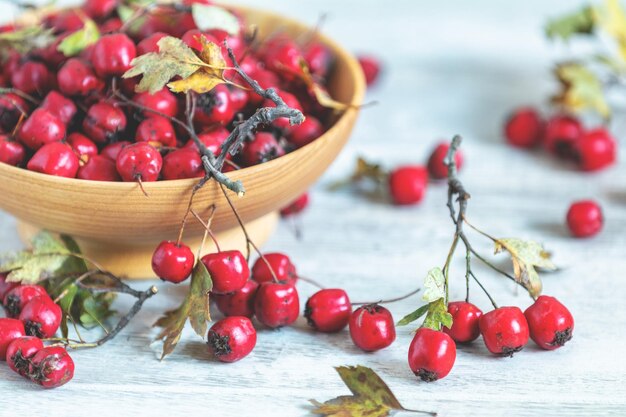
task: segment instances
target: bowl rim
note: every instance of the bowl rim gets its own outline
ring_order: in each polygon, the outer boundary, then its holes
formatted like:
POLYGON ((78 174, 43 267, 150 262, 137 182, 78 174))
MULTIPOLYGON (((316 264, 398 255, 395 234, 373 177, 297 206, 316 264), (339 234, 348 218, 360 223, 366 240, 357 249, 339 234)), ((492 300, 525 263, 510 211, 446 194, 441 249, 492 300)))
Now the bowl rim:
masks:
MULTIPOLYGON (((268 162, 243 168, 225 173, 228 178, 235 181, 261 166, 267 170, 274 164, 288 162, 287 159, 297 158, 300 153, 306 152, 307 148, 313 145, 318 141, 334 136, 334 131, 341 129, 342 120, 355 117, 359 110, 358 106, 364 101, 366 87, 365 78, 357 59, 337 42, 329 37, 318 32, 316 38, 332 50, 337 61, 343 61, 348 68, 348 73, 352 74, 351 79, 354 91, 350 101, 351 106, 342 112, 340 116, 333 122, 332 126, 321 135, 306 145, 268 162)), ((96 188, 109 187, 113 190, 123 191, 136 188, 136 182, 112 181, 97 181, 74 178, 61 177, 32 171, 0 162, 0 177, 7 174, 33 180, 44 180, 51 183, 70 184, 96 188)), ((272 18, 285 21, 290 26, 294 26, 304 30, 312 30, 311 26, 297 19, 292 18, 273 11, 267 11, 259 8, 235 5, 229 5, 229 7, 242 12, 247 15, 256 13, 261 14, 266 18, 272 18)), ((199 178, 187 178, 189 179, 163 180, 151 182, 143 182, 142 186, 147 191, 174 187, 186 188, 191 187, 198 183, 199 178)))

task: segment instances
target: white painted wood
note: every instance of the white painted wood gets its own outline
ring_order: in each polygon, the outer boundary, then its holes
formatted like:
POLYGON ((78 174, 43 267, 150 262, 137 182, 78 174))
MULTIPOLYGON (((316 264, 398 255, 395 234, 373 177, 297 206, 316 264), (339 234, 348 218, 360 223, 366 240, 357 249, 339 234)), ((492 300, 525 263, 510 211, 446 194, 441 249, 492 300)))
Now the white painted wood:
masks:
MULTIPOLYGON (((325 31, 355 51, 371 51, 383 57, 388 67, 383 81, 369 96, 381 103, 365 110, 349 147, 312 193, 313 206, 301 221, 305 239, 298 243, 284 224, 265 249, 288 251, 302 273, 331 287, 342 286, 356 299, 377 299, 404 293, 420 283, 428 268, 443 263, 452 230, 445 208, 445 186, 433 185, 421 207, 397 208, 365 201, 349 193, 327 193, 324 184, 348 173, 358 152, 389 164, 422 162, 437 139, 462 132, 467 163, 462 176, 473 197, 469 211, 472 221, 496 235, 538 239, 554 252, 562 271, 545 277, 545 292, 561 299, 571 310, 577 322, 572 343, 555 352, 540 351, 531 344, 512 359, 492 358, 479 340, 470 347, 460 347, 455 368, 447 379, 431 384, 419 383, 405 364, 411 328, 399 329, 397 341, 388 349, 372 354, 361 353, 352 345, 347 331, 334 335, 313 334, 301 318, 296 326, 276 331, 260 330, 256 351, 240 362, 227 366, 212 360, 201 342, 187 329, 176 353, 161 363, 148 345, 155 332, 149 328, 160 312, 177 304, 183 295, 183 287, 164 287, 124 333, 105 347, 75 353, 76 379, 61 389, 43 392, 0 365, 0 416, 81 416, 85 415, 156 416, 204 415, 219 416, 307 416, 309 398, 324 400, 347 392, 332 367, 344 364, 363 364, 377 370, 407 407, 438 411, 443 416, 593 416, 626 414, 625 363, 621 350, 626 343, 625 281, 626 261, 626 165, 595 175, 583 175, 540 154, 517 151, 502 144, 500 129, 505 112, 519 103, 541 103, 553 87, 547 72, 559 49, 548 45, 540 34, 544 18, 574 6, 568 1, 501 2, 496 0, 429 2, 330 1, 300 2, 281 0, 262 4, 313 23, 320 12, 330 12, 325 31), (598 238, 582 241, 568 237, 562 225, 569 201, 584 197, 597 198, 604 206, 608 224, 598 238)), ((502 306, 515 303, 525 309, 530 298, 514 292, 512 285, 476 264, 476 270, 502 306)), ((0 214, 0 250, 20 248, 12 219, 0 214)), ((421 302, 417 296, 389 307, 398 319, 421 302)), ((462 258, 452 267, 456 276, 452 296, 463 297, 462 258)), ((473 287, 472 300, 487 310, 489 301, 473 287)), ((298 287, 304 301, 314 290, 304 282, 298 287)), ((1 5, 4 17, 12 12, 1 5)), ((477 245, 488 252, 490 244, 477 245)))

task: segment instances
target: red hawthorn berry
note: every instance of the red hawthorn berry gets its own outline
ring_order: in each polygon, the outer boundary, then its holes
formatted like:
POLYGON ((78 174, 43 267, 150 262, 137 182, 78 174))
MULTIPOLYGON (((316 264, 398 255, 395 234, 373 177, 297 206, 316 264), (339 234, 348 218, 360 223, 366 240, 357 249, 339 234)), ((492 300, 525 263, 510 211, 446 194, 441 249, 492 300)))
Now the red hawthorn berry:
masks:
POLYGON ((11 81, 14 88, 28 94, 41 96, 45 95, 48 91, 54 87, 56 81, 54 76, 44 63, 30 60, 20 64, 16 71, 11 73, 11 81))
POLYGON ((76 132, 69 135, 66 141, 81 159, 83 156, 92 157, 98 155, 98 149, 96 144, 87 137, 80 133, 76 132))
POLYGON ((528 324, 521 310, 517 307, 500 307, 481 316, 479 320, 479 328, 486 346, 489 351, 493 354, 512 357, 514 353, 521 351, 528 341, 529 337, 529 331, 528 324))
POLYGON ((602 210, 599 204, 592 200, 583 200, 572 203, 568 211, 566 219, 569 230, 573 236, 582 238, 594 236, 602 229, 604 221, 602 210))
POLYGON ((221 312, 226 316, 244 316, 250 318, 254 316, 254 307, 256 294, 259 284, 253 280, 248 280, 244 286, 239 290, 226 294, 213 294, 212 297, 221 312))
POLYGON ((69 124, 76 113, 77 110, 74 102, 56 91, 52 91, 47 94, 40 106, 40 108, 48 111, 59 119, 64 124, 69 124))
POLYGON ((136 56, 136 48, 134 43, 127 35, 120 33, 115 34, 110 34, 102 36, 96 43, 93 49, 92 60, 95 71, 100 77, 115 76, 121 76, 131 68, 131 62, 136 56))
POLYGON ((289 325, 296 321, 298 317, 300 308, 299 300, 299 296, 295 286, 289 282, 272 282, 260 283, 255 299, 255 313, 257 320, 266 326, 272 328, 277 328, 289 325))
POLYGON ((304 58, 312 74, 324 78, 328 73, 333 61, 333 56, 329 49, 321 42, 314 41, 305 47, 304 52, 304 58))
POLYGON ((21 311, 19 318, 24 324, 25 330, 27 335, 42 338, 50 338, 54 336, 60 325, 63 315, 61 307, 55 303, 47 294, 33 299, 26 304, 21 311))
POLYGON ((38 351, 33 357, 31 361, 28 376, 31 380, 45 388, 55 388, 63 385, 68 382, 73 378, 74 370, 74 363, 65 348, 56 346, 48 346, 38 351))
POLYGON ((319 120, 311 116, 307 115, 303 123, 292 127, 289 133, 288 138, 289 142, 296 146, 298 148, 305 146, 322 135, 324 131, 323 127, 319 120))
POLYGON ((158 42, 165 37, 169 35, 163 32, 156 32, 145 38, 140 41, 137 45, 137 55, 143 55, 149 53, 158 53, 159 51, 158 42))
POLYGON ((219 361, 230 363, 238 361, 248 355, 255 347, 257 337, 255 328, 249 318, 240 316, 227 317, 215 323, 210 329, 207 337, 209 349, 219 361))
POLYGON ((201 39, 204 37, 209 41, 218 44, 217 40, 209 34, 205 32, 203 32, 198 29, 191 29, 183 34, 181 40, 188 46, 196 51, 200 52, 203 48, 201 39))
POLYGON ((393 318, 390 312, 383 306, 376 304, 369 304, 356 309, 351 316, 349 322, 350 335, 355 345, 366 352, 371 352, 383 349, 387 347, 393 343, 396 337, 395 327, 393 318))
POLYGON ((178 101, 175 95, 168 89, 165 87, 153 94, 146 92, 139 93, 134 96, 133 101, 137 104, 153 111, 146 110, 142 112, 142 115, 147 118, 156 117, 163 117, 163 115, 171 117, 175 117, 178 113, 178 101), (156 112, 161 114, 154 113, 156 112))
POLYGON ((12 370, 22 376, 27 376, 29 370, 30 360, 37 352, 43 348, 43 343, 40 338, 32 336, 23 336, 25 337, 20 337, 12 341, 8 346, 6 350, 6 359, 7 363, 12 370))
POLYGON ((79 159, 74 150, 67 144, 59 142, 54 142, 43 145, 40 149, 36 151, 27 164, 27 169, 33 171, 55 176, 71 178, 75 178, 79 168, 79 159))
POLYGON ((451 328, 443 327, 442 331, 450 336, 456 343, 468 343, 478 338, 480 334, 479 324, 479 320, 482 315, 482 311, 474 305, 468 302, 462 301, 450 302, 448 305, 448 311, 451 315, 453 319, 453 323, 451 328))
POLYGON ((574 145, 575 158, 579 163, 581 168, 585 171, 595 171, 603 169, 611 165, 616 161, 617 145, 615 140, 605 128, 599 128, 583 133, 574 145))
POLYGON ((80 166, 77 172, 76 178, 85 180, 98 181, 108 181, 117 182, 122 180, 117 170, 115 161, 101 155, 89 156, 87 162, 80 166))
POLYGON ((531 339, 540 347, 547 350, 553 350, 561 347, 572 338, 574 326, 574 320, 569 310, 554 297, 542 295, 529 307, 528 307, 524 313, 528 323, 531 339))
POLYGON ((162 176, 164 180, 170 180, 194 178, 202 178, 205 174, 203 164, 200 156, 198 152, 191 149, 182 148, 169 153, 164 157, 163 161, 162 176))
POLYGON ((8 274, 9 273, 0 273, 0 305, 4 305, 4 299, 7 293, 13 289, 14 288, 20 286, 20 284, 15 282, 8 282, 6 281, 8 274))
POLYGON ((45 109, 40 108, 35 110, 21 126, 17 134, 17 138, 25 145, 32 150, 36 150, 49 143, 61 141, 65 137, 66 131, 65 124, 57 117, 45 109))
POLYGON ((56 32, 74 32, 83 28, 84 24, 84 17, 78 9, 68 9, 66 10, 62 10, 56 13, 46 16, 44 20, 48 27, 55 29, 56 32))
POLYGON ((26 154, 26 152, 23 145, 9 137, 10 136, 0 134, 0 163, 5 163, 10 165, 15 166, 21 165, 24 161, 26 154))
POLYGON ((508 143, 516 147, 523 148, 533 148, 541 142, 544 129, 544 122, 538 112, 533 107, 522 107, 517 109, 509 116, 504 128, 504 133, 508 143))
POLYGON ((100 155, 115 162, 121 150, 132 143, 128 141, 121 141, 115 142, 110 144, 106 146, 101 150, 100 155))
POLYGON ((59 90, 64 94, 71 96, 86 96, 92 93, 104 90, 104 82, 96 76, 91 65, 82 59, 78 58, 71 58, 65 62, 58 72, 57 79, 59 90))
POLYGON ((341 289, 322 289, 311 296, 307 301, 305 306, 304 315, 309 325, 317 331, 330 333, 339 331, 343 329, 348 325, 352 311, 352 307, 347 293, 341 289))
MULTIPOLYGON (((448 175, 448 167, 445 165, 444 160, 447 155, 450 145, 446 142, 442 142, 437 145, 432 152, 428 160, 427 168, 431 178, 434 179, 446 179, 448 175)), ((461 170, 463 165, 464 160, 462 152, 458 151, 455 154, 455 161, 457 170, 461 170)))
POLYGON ((280 210, 281 217, 287 217, 298 214, 305 210, 308 206, 310 201, 309 193, 307 191, 299 197, 288 205, 284 207, 280 210))
POLYGON ((207 93, 201 94, 197 97, 196 104, 196 109, 194 115, 194 123, 201 129, 214 124, 228 125, 233 119, 236 111, 234 104, 230 100, 230 92, 225 85, 220 84, 207 93))
POLYGON ((425 167, 419 166, 401 166, 392 171, 389 176, 389 188, 391 197, 395 205, 410 205, 419 203, 424 198, 428 183, 428 173, 425 167))
POLYGON ((282 253, 267 253, 255 261, 255 262, 252 268, 252 279, 259 283, 274 281, 273 271, 278 281, 287 281, 295 283, 298 277, 295 265, 293 264, 288 256, 282 253))
POLYGON ((0 360, 4 361, 6 358, 7 349, 11 342, 21 337, 25 336, 25 332, 24 327, 21 321, 13 318, 0 318, 0 360))
POLYGON ((118 155, 116 162, 117 170, 123 181, 132 182, 140 180, 144 182, 150 182, 157 181, 162 167, 162 158, 158 150, 146 142, 138 142, 122 148, 118 155))
POLYGON ((545 128, 543 139, 543 145, 548 151, 561 157, 572 157, 576 144, 583 132, 583 127, 580 121, 575 117, 567 115, 557 115, 550 118, 545 128))
POLYGON ((86 0, 82 8, 87 15, 93 19, 100 20, 105 18, 112 14, 118 5, 118 0, 86 0))
POLYGON ((10 132, 14 130, 23 112, 26 113, 30 110, 29 104, 21 97, 12 93, 0 94, 0 131, 10 132))
POLYGON ((375 84, 379 77, 381 70, 381 66, 379 60, 372 56, 368 56, 364 55, 358 57, 358 61, 363 71, 365 78, 367 87, 369 87, 375 84))
POLYGON ((177 284, 185 280, 191 275, 195 261, 195 257, 192 251, 187 245, 170 241, 162 241, 157 247, 152 257, 152 268, 155 274, 162 280, 177 284))
POLYGON ((172 124, 167 118, 158 116, 156 117, 150 117, 144 120, 138 125, 135 137, 136 142, 147 142, 155 146, 176 147, 176 142, 177 140, 174 128, 172 124))
POLYGON ((235 110, 235 113, 242 111, 247 105, 249 100, 249 92, 241 88, 233 86, 229 86, 230 100, 235 110))
POLYGON ((422 380, 426 382, 433 382, 447 376, 455 363, 456 355, 456 344, 448 334, 428 328, 423 327, 417 330, 409 348, 408 359, 410 369, 422 380))
POLYGON ((300 49, 296 43, 290 39, 282 38, 280 40, 272 42, 272 39, 265 52, 264 60, 268 69, 282 75, 285 80, 292 80, 297 77, 302 73, 301 62, 304 58, 300 49))
POLYGON ((97 143, 104 143, 110 140, 114 142, 124 130, 127 124, 126 114, 114 104, 103 102, 97 102, 90 107, 84 120, 82 125, 84 134, 97 143))
POLYGON ((245 145, 241 153, 241 157, 245 165, 248 166, 256 165, 270 161, 284 155, 285 151, 276 139, 272 133, 264 132, 258 132, 255 135, 253 140, 245 145))
MULTIPOLYGON (((220 154, 222 145, 228 137, 230 133, 227 129, 220 125, 216 125, 212 127, 205 130, 197 136, 203 144, 216 156, 220 154)), ((197 146, 193 140, 189 140, 184 147, 187 148, 192 149, 197 152, 199 152, 197 146)))
POLYGON ((47 293, 43 287, 39 285, 19 285, 6 293, 3 302, 7 316, 13 318, 17 318, 25 305, 34 298, 42 296, 47 296, 47 293))
POLYGON ((205 255, 201 260, 206 267, 212 279, 213 283, 212 293, 223 294, 234 292, 244 287, 250 275, 250 271, 245 258, 239 250, 230 250, 205 255))

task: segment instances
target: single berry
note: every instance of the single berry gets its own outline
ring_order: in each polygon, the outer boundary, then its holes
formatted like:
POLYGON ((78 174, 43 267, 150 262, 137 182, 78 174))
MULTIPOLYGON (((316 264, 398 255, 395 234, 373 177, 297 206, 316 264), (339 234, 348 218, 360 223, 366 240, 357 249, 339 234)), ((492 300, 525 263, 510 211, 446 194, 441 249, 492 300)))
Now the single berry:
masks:
POLYGON ((304 315, 309 325, 317 331, 330 333, 339 331, 345 328, 348 324, 352 311, 352 307, 347 293, 341 289, 322 289, 311 296, 307 301, 305 306, 304 315))
POLYGON ((7 349, 11 342, 21 337, 25 336, 25 331, 23 323, 19 320, 12 318, 0 318, 0 360, 6 360, 6 355, 7 349))
POLYGON ((301 63, 304 59, 301 50, 295 42, 285 37, 278 37, 269 41, 266 49, 265 58, 265 63, 268 69, 282 75, 285 80, 292 80, 302 73, 301 63))
POLYGON ((79 58, 71 58, 65 62, 58 72, 57 79, 59 90, 64 94, 70 96, 86 96, 92 93, 102 91, 104 87, 104 82, 99 78, 95 74, 92 67, 86 62, 79 58))
POLYGON ((4 305, 4 299, 7 293, 13 289, 19 286, 20 286, 20 284, 16 282, 8 282, 6 281, 8 274, 9 273, 0 273, 0 305, 4 305))
POLYGON ((74 363, 65 348, 56 346, 45 347, 37 352, 32 358, 29 370, 28 377, 36 383, 45 388, 54 388, 59 387, 70 381, 73 377, 74 373, 74 363))
POLYGON ((55 176, 71 178, 75 178, 79 167, 79 158, 71 147, 65 143, 57 142, 52 142, 44 145, 34 154, 27 164, 27 169, 33 171, 55 176))
POLYGON ((272 133, 264 132, 257 132, 253 140, 245 145, 241 153, 241 157, 245 166, 250 166, 270 161, 284 155, 285 153, 284 149, 280 145, 272 133))
POLYGON ((370 56, 359 56, 358 61, 363 71, 365 78, 366 84, 368 87, 373 85, 378 79, 381 69, 380 63, 376 57, 370 56))
POLYGON ((512 357, 514 353, 521 351, 528 341, 529 337, 529 331, 528 324, 521 310, 517 307, 500 307, 481 316, 479 320, 479 328, 486 346, 489 351, 493 354, 512 357))
POLYGON ((393 318, 390 312, 383 306, 376 304, 369 304, 356 309, 352 314, 349 321, 349 328, 351 337, 355 345, 366 352, 371 352, 383 349, 387 347, 393 343, 396 337, 395 327, 393 318))
POLYGON ((311 73, 319 77, 326 77, 333 61, 333 56, 329 49, 323 43, 314 41, 305 47, 303 54, 304 54, 304 58, 308 66, 311 73))
POLYGON ((137 55, 143 55, 149 53, 155 53, 159 52, 158 42, 165 37, 169 35, 163 32, 156 32, 145 38, 140 41, 137 45, 137 55))
POLYGON ((274 280, 273 270, 277 280, 284 281, 295 282, 297 279, 297 274, 295 266, 287 255, 280 253, 267 253, 255 261, 255 262, 252 268, 252 279, 260 283, 274 280))
POLYGON ((571 204, 566 217, 568 228, 573 236, 582 238, 594 236, 602 229, 604 221, 602 210, 599 204, 592 200, 581 200, 571 204))
POLYGON ((92 59, 94 68, 99 77, 116 76, 121 76, 131 68, 131 62, 136 56, 136 50, 134 42, 125 34, 117 33, 102 36, 96 43, 93 49, 92 59))
POLYGON ((136 104, 151 110, 145 110, 141 113, 145 118, 158 117, 163 117, 163 115, 171 117, 175 117, 178 112, 178 102, 175 95, 168 88, 164 88, 152 94, 145 92, 139 93, 134 96, 133 100, 136 104))
POLYGON ((244 287, 250 275, 250 271, 245 258, 239 250, 229 250, 205 255, 201 260, 207 268, 213 282, 212 292, 219 294, 227 294, 239 290, 244 287))
POLYGON ((12 341, 8 346, 6 350, 6 361, 10 368, 15 372, 26 377, 28 373, 30 364, 30 360, 37 352, 43 348, 43 343, 40 338, 32 336, 23 336, 25 337, 20 337, 12 341))
POLYGON ((99 102, 92 105, 89 109, 82 125, 84 133, 94 141, 98 143, 104 143, 110 140, 115 141, 124 130, 127 124, 126 116, 122 110, 113 104, 105 102, 99 102))
MULTIPOLYGON (((222 145, 228 137, 230 133, 227 129, 220 125, 216 125, 204 130, 202 133, 198 134, 198 137, 203 144, 216 156, 220 154, 222 145)), ((192 140, 190 140, 185 144, 184 148, 192 149, 199 153, 196 143, 192 140)))
POLYGON ((453 323, 451 328, 443 327, 442 331, 450 336, 456 343, 468 343, 474 341, 480 335, 479 320, 482 315, 482 311, 477 307, 469 302, 461 301, 456 302, 450 302, 448 305, 448 311, 451 315, 453 319, 453 323))
POLYGON ((509 117, 505 124, 504 131, 507 142, 515 147, 524 148, 533 148, 541 142, 544 128, 544 122, 538 112, 533 107, 523 107, 515 110, 509 117))
POLYGON ((579 140, 574 145, 575 158, 579 163, 581 168, 585 171, 595 171, 603 169, 611 165, 616 162, 617 145, 615 140, 606 129, 600 128, 583 133, 579 140))
POLYGON ((45 21, 49 27, 54 29, 58 32, 73 32, 82 29, 84 25, 84 15, 77 9, 69 9, 65 10, 62 10, 57 13, 53 13, 45 17, 45 21))
POLYGON ((296 146, 298 148, 305 146, 322 135, 324 130, 322 125, 319 120, 312 116, 307 116, 303 123, 292 127, 288 136, 289 142, 296 146))
POLYGON ((69 135, 66 141, 80 158, 82 161, 84 156, 91 157, 98 155, 98 148, 96 144, 91 140, 87 137, 80 133, 76 132, 69 135))
POLYGON ((23 308, 18 318, 24 323, 26 334, 32 336, 43 338, 50 338, 54 336, 60 325, 62 319, 63 313, 60 306, 58 305, 46 295, 46 296, 37 297, 28 302, 23 308))
MULTIPOLYGON (((444 179, 448 177, 448 168, 444 161, 447 155, 450 145, 447 143, 439 143, 432 152, 428 160, 427 168, 431 178, 436 179, 444 179)), ((460 151, 456 151, 455 156, 455 162, 457 170, 461 170, 464 160, 463 155, 460 151)))
POLYGON ((202 161, 198 152, 188 148, 182 148, 169 153, 164 157, 163 161, 162 176, 164 180, 171 180, 193 178, 202 178, 205 174, 202 161))
POLYGON ((110 144, 106 146, 101 150, 100 155, 114 162, 116 162, 118 156, 121 150, 132 143, 128 141, 121 141, 115 142, 110 144))
POLYGON ((392 171, 389 176, 389 188, 391 197, 395 205, 410 205, 418 203, 423 199, 428 185, 428 172, 423 166, 402 166, 392 171))
POLYGON ((61 120, 50 112, 41 108, 37 108, 21 126, 17 135, 18 140, 32 150, 36 150, 48 143, 61 141, 65 137, 66 131, 66 126, 61 120))
POLYGON ((248 280, 244 286, 239 290, 226 294, 213 294, 212 298, 216 303, 219 310, 226 316, 244 316, 250 318, 254 316, 254 307, 256 294, 259 284, 253 280, 248 280))
POLYGON ((20 64, 16 71, 11 73, 11 81, 14 88, 28 94, 42 96, 46 94, 51 88, 53 88, 56 81, 52 72, 48 69, 46 65, 40 62, 30 60, 20 64))
POLYGON ((306 192, 299 197, 288 205, 284 207, 280 210, 281 217, 287 217, 299 214, 307 208, 309 204, 310 200, 309 194, 310 193, 306 192))
POLYGON ((225 85, 220 84, 208 92, 198 96, 196 102, 196 108, 194 116, 194 121, 198 127, 203 128, 213 124, 227 125, 231 122, 235 115, 235 107, 230 100, 230 93, 228 89, 225 85))
POLYGON ((76 178, 85 180, 98 181, 106 181, 117 182, 122 180, 117 170, 115 162, 102 155, 90 156, 85 164, 79 167, 76 178))
POLYGON ((583 132, 583 127, 579 120, 573 116, 565 115, 556 115, 551 118, 546 125, 543 137, 543 145, 548 151, 561 157, 568 158, 572 157, 577 143, 583 132))
POLYGON ((131 182, 140 180, 144 182, 151 182, 157 180, 162 167, 162 158, 159 151, 146 142, 138 142, 123 148, 119 153, 116 163, 117 170, 123 181, 131 182))
POLYGON ((299 296, 295 286, 289 282, 265 282, 259 285, 255 299, 255 314, 259 322, 270 328, 277 328, 291 324, 297 320, 300 308, 299 296))
POLYGON ((0 163, 3 163, 15 166, 21 165, 24 161, 26 154, 24 146, 20 143, 5 135, 0 134, 0 163))
POLYGON ((76 106, 73 101, 64 96, 57 91, 51 91, 46 96, 40 105, 40 108, 48 111, 59 119, 63 124, 68 125, 72 120, 77 111, 76 106))
POLYGON ((6 293, 3 302, 8 317, 17 318, 26 304, 36 297, 44 296, 48 296, 46 291, 41 285, 21 285, 12 289, 6 293))
POLYGON ((148 117, 140 123, 137 128, 135 139, 138 142, 147 142, 154 146, 176 147, 176 136, 174 128, 171 122, 164 117, 148 117))
POLYGON ((561 347, 572 338, 574 326, 574 320, 568 309, 555 298, 549 296, 541 295, 524 313, 528 323, 531 339, 540 347, 547 350, 553 350, 561 347))
POLYGON ((194 254, 189 247, 183 244, 170 241, 162 241, 157 247, 152 257, 152 268, 155 274, 163 280, 174 283, 180 283, 189 277, 193 269, 195 258, 194 254))
POLYGON ((455 363, 456 355, 456 344, 448 334, 428 328, 422 327, 417 330, 410 345, 408 353, 408 360, 410 369, 422 380, 426 382, 434 382, 447 376, 455 363))
POLYGON ((210 329, 207 337, 209 349, 216 357, 220 361, 229 363, 238 361, 248 355, 255 347, 257 337, 255 328, 249 318, 241 316, 227 317, 215 323, 210 329))
POLYGON ((230 101, 235 109, 235 112, 239 112, 243 110, 247 106, 249 99, 250 93, 247 91, 241 88, 233 86, 229 86, 230 97, 230 101))
POLYGON ((93 19, 99 20, 107 17, 117 8, 118 4, 118 0, 86 0, 82 7, 86 14, 93 19))

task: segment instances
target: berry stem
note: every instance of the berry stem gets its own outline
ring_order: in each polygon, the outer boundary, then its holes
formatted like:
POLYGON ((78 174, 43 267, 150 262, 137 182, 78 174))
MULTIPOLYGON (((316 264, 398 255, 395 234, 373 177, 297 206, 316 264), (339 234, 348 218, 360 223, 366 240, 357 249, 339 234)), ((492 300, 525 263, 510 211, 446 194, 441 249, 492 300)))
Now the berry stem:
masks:
POLYGON ((324 289, 325 287, 316 281, 310 278, 306 277, 298 276, 298 279, 308 283, 320 289, 324 289))
POLYGON ((0 94, 12 93, 32 103, 33 104, 38 105, 42 102, 41 101, 26 93, 18 89, 14 88, 0 88, 0 94))
POLYGON ((421 289, 422 288, 417 288, 406 294, 402 296, 391 299, 376 301, 378 302, 353 302, 350 304, 355 305, 359 305, 380 304, 386 304, 404 300, 405 299, 410 297, 413 295, 418 293, 421 289))
POLYGON ((475 281, 480 287, 484 292, 489 299, 495 309, 499 308, 498 307, 496 303, 489 293, 482 284, 477 278, 474 274, 474 273, 470 271, 469 273, 475 281))
POLYGON ((211 229, 210 226, 210 222, 211 224, 216 209, 214 204, 213 206, 212 204, 212 211, 209 219, 206 224, 194 210, 191 210, 192 215, 202 224, 205 229, 205 233, 209 235, 214 243, 218 252, 222 252, 218 241, 215 235, 211 229))
POLYGON ((465 276, 466 280, 466 296, 465 301, 469 303, 469 285, 471 269, 471 253, 466 247, 466 272, 465 276))

